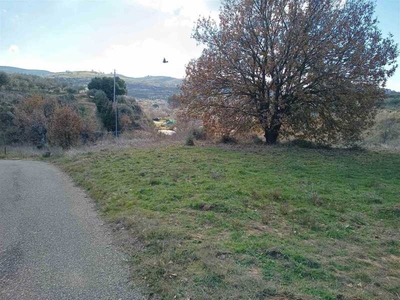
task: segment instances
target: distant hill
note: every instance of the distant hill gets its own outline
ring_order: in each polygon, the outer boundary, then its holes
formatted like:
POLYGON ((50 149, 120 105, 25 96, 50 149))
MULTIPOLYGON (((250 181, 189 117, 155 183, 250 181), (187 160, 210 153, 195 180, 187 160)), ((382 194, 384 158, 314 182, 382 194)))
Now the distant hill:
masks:
POLYGON ((0 71, 2 71, 11 74, 21 74, 34 75, 44 77, 48 76, 54 73, 44 70, 32 70, 19 68, 6 66, 0 66, 0 71))
POLYGON ((389 96, 394 96, 392 95, 399 96, 400 96, 400 92, 394 91, 395 90, 385 89, 385 94, 389 96))
MULTIPOLYGON (((120 74, 116 75, 126 81, 129 96, 140 99, 148 99, 152 100, 159 99, 166 99, 174 94, 180 92, 178 87, 182 82, 182 80, 170 77, 162 76, 149 76, 138 78, 129 77, 120 74)), ((89 71, 76 71, 52 72, 41 70, 30 70, 18 68, 0 66, 0 71, 12 74, 19 73, 33 75, 55 79, 61 83, 77 86, 86 86, 93 77, 110 77, 114 75, 110 74, 107 74, 99 72, 89 71)))

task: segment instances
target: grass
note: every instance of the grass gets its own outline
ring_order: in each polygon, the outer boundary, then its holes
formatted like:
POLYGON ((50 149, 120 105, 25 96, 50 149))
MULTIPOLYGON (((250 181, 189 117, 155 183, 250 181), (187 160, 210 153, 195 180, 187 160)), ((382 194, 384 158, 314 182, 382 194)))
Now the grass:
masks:
POLYGON ((8 146, 0 145, 0 159, 17 160, 36 160, 45 159, 46 151, 50 151, 52 156, 58 157, 63 155, 63 150, 58 147, 52 147, 45 149, 38 149, 31 146, 8 146))
POLYGON ((130 238, 125 240, 125 247, 131 253, 132 279, 137 284, 146 287, 150 297, 165 299, 239 299, 397 299, 400 295, 400 174, 400 154, 333 150, 319 150, 277 147, 260 149, 258 153, 234 148, 169 146, 126 150, 118 152, 104 151, 59 158, 52 160, 66 171, 94 198, 105 217, 130 238))

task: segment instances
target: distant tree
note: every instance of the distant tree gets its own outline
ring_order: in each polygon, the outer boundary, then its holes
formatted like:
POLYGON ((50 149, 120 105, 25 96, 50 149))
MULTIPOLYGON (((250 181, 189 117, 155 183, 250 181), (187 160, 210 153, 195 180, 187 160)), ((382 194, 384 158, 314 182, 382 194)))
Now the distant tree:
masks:
POLYGON ((67 89, 66 87, 66 92, 69 94, 74 94, 78 93, 78 90, 74 87, 68 87, 67 89))
POLYGON ((383 96, 381 87, 385 86, 387 78, 393 75, 396 69, 397 48, 392 35, 384 39, 374 16, 374 2, 369 0, 223 0, 218 26, 213 20, 204 18, 199 20, 193 36, 205 48, 200 58, 189 63, 186 70, 186 77, 183 83, 181 100, 188 116, 203 119, 206 128, 224 132, 254 129, 262 131, 268 144, 274 144, 280 135, 286 135, 314 140, 321 143, 350 142, 357 140, 374 119, 376 102, 383 96))
POLYGON ((154 125, 152 121, 146 116, 141 107, 135 99, 127 96, 120 96, 116 98, 118 103, 119 127, 122 131, 127 130, 150 128, 154 125))
POLYGON ((54 113, 48 127, 48 132, 49 140, 50 144, 56 145, 62 147, 63 149, 67 149, 77 144, 79 140, 80 134, 83 129, 83 122, 79 115, 68 106, 63 106, 57 108, 54 113))
MULTIPOLYGON (((98 90, 102 90, 107 96, 108 100, 113 100, 113 95, 114 79, 111 77, 96 77, 92 79, 88 85, 88 89, 90 90, 94 89, 98 90)), ((116 77, 116 96, 121 95, 126 95, 127 91, 126 84, 124 80, 118 77, 116 77)))
POLYGON ((169 106, 169 107, 174 109, 179 107, 180 105, 180 99, 179 95, 175 94, 171 95, 173 96, 168 97, 167 102, 169 106))
POLYGON ((100 118, 104 127, 107 131, 114 131, 115 129, 115 111, 114 111, 112 103, 108 98, 105 92, 101 90, 95 90, 94 96, 93 97, 93 101, 95 102, 97 109, 98 115, 100 118))
POLYGON ((76 100, 76 99, 74 95, 75 94, 71 94, 67 93, 68 94, 63 94, 57 97, 58 102, 61 104, 72 104, 77 101, 76 100))
POLYGON ((8 84, 9 82, 9 75, 8 77, 7 73, 1 71, 0 74, 0 87, 1 87, 8 84))

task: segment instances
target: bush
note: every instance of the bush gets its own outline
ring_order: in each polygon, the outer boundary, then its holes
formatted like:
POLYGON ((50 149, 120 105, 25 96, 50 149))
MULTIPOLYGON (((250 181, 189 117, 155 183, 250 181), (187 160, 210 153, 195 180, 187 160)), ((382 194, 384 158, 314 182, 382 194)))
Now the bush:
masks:
POLYGON ((189 135, 186 137, 185 144, 187 146, 194 146, 194 139, 193 135, 189 135))
POLYGON ((51 144, 55 145, 60 146, 64 149, 67 149, 77 144, 79 140, 81 130, 83 129, 83 123, 81 119, 77 113, 72 110, 69 106, 63 106, 56 109, 53 116, 49 126, 49 140, 51 144))
POLYGON ((90 119, 84 119, 82 123, 82 128, 80 132, 80 138, 83 144, 85 144, 89 142, 94 142, 100 137, 96 136, 96 124, 94 120, 89 118, 90 119))
POLYGON ((393 117, 381 121, 378 125, 378 129, 380 132, 379 136, 381 144, 382 143, 386 143, 393 140, 397 139, 400 135, 400 119, 394 118, 393 117))
POLYGON ((76 102, 76 99, 74 95, 69 93, 69 94, 62 95, 58 97, 58 102, 62 104, 70 104, 76 102))
POLYGON ((21 132, 21 136, 27 141, 29 141, 36 145, 45 145, 47 142, 47 137, 48 125, 54 113, 58 108, 58 103, 53 99, 49 98, 45 98, 40 95, 33 95, 28 98, 21 101, 15 106, 15 116, 16 124, 19 128, 21 132))
POLYGON ((223 135, 221 138, 220 142, 226 144, 237 144, 237 142, 236 138, 235 138, 231 136, 229 136, 223 135))
POLYGON ((258 135, 253 135, 252 138, 253 143, 257 145, 261 145, 265 143, 264 142, 258 135))
POLYGON ((189 133, 191 135, 197 140, 202 140, 206 139, 206 133, 204 129, 204 127, 200 127, 196 128, 192 128, 189 133))

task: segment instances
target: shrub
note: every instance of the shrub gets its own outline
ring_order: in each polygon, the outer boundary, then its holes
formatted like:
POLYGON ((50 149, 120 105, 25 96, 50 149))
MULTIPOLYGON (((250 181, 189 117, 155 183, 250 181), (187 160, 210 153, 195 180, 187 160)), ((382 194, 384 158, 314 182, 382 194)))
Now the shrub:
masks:
POLYGON ((237 142, 236 138, 235 138, 231 136, 223 135, 221 138, 220 142, 226 144, 237 144, 237 142))
POLYGON ((189 135, 186 137, 185 144, 187 146, 194 146, 194 139, 193 135, 189 135))
POLYGON ((79 140, 81 130, 83 129, 83 123, 81 119, 77 113, 72 110, 69 106, 63 106, 55 110, 55 111, 49 127, 49 139, 51 144, 55 145, 60 146, 64 149, 67 149, 77 144, 79 140))
POLYGON ((85 144, 89 142, 93 142, 97 140, 100 137, 96 136, 96 124, 94 120, 90 118, 86 119, 84 119, 82 123, 82 128, 80 132, 80 138, 83 144, 84 143, 85 144))
POLYGON ((206 133, 204 129, 204 127, 199 127, 195 128, 192 128, 189 133, 191 135, 197 140, 202 140, 206 139, 206 133))
POLYGON ((21 101, 15 106, 15 118, 17 126, 18 126, 25 141, 29 141, 37 145, 45 145, 47 142, 47 137, 48 125, 55 111, 58 107, 58 103, 52 99, 43 97, 40 95, 33 95, 28 98, 21 101))
POLYGON ((70 104, 76 102, 76 98, 75 98, 74 94, 68 93, 69 94, 62 95, 58 97, 58 102, 62 104, 70 104))
POLYGON ((393 117, 381 121, 378 125, 378 129, 380 132, 379 136, 382 143, 386 143, 393 140, 397 139, 400 135, 400 119, 394 118, 393 117))
POLYGON ((264 142, 258 135, 253 135, 252 138, 253 143, 257 145, 261 145, 265 143, 264 142))

